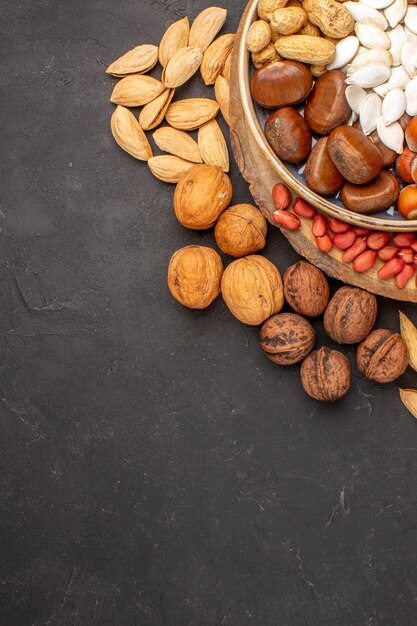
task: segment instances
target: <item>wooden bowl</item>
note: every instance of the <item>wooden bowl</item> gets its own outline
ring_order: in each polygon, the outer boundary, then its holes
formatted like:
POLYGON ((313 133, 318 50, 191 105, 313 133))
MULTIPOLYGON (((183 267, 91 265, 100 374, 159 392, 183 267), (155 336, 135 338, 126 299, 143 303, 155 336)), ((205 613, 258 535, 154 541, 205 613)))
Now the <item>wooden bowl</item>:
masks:
POLYGON ((330 217, 334 217, 354 225, 380 231, 417 231, 417 220, 405 220, 396 210, 393 215, 392 208, 385 212, 372 215, 365 215, 352 212, 346 209, 340 199, 334 196, 328 198, 322 197, 309 189, 305 183, 302 174, 303 168, 284 163, 278 158, 267 141, 263 130, 264 124, 271 111, 264 110, 253 101, 250 90, 250 79, 253 69, 245 43, 249 29, 256 16, 258 0, 250 0, 242 28, 242 35, 238 43, 237 56, 237 65, 239 94, 248 129, 265 158, 277 173, 277 179, 281 179, 297 194, 313 205, 316 209, 330 217))

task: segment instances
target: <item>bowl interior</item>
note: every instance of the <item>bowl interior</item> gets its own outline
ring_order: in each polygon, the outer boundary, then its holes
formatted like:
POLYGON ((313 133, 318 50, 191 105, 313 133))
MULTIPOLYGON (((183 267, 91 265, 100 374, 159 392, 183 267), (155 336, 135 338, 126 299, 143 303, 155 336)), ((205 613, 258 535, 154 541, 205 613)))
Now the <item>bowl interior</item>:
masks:
POLYGON ((264 109, 252 100, 250 89, 250 79, 255 69, 250 61, 250 57, 245 45, 247 33, 252 22, 255 18, 258 0, 251 0, 243 29, 238 54, 239 89, 248 127, 267 160, 276 171, 279 178, 285 182, 297 193, 326 215, 346 221, 355 225, 378 230, 399 231, 412 231, 417 230, 417 220, 405 220, 393 206, 385 211, 371 215, 364 215, 347 210, 338 195, 325 197, 320 196, 311 191, 305 183, 303 175, 305 163, 295 165, 282 162, 275 154, 267 141, 263 130, 266 120, 273 111, 264 109))

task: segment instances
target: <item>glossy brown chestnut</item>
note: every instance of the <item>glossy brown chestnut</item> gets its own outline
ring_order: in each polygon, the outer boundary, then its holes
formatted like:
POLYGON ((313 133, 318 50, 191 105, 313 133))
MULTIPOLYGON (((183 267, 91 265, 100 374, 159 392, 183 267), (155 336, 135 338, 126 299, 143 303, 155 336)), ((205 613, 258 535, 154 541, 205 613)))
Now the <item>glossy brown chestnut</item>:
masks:
POLYGON ((310 130, 305 120, 299 112, 293 108, 289 107, 284 107, 274 112, 267 120, 265 126, 265 135, 271 146, 279 158, 290 163, 297 163, 308 157, 311 151, 311 147, 312 139, 310 130))
POLYGON ((387 209, 397 201, 399 195, 400 189, 397 178, 388 171, 382 170, 375 178, 365 185, 357 185, 347 182, 343 187, 341 193, 341 198, 346 208, 357 213, 366 214, 376 213, 387 209))
POLYGON ((341 188, 345 180, 330 158, 327 148, 328 137, 323 137, 315 144, 307 161, 304 173, 307 186, 316 193, 322 195, 332 195, 337 193, 341 188))
POLYGON ((388 168, 395 162, 397 157, 397 153, 384 145, 381 141, 378 135, 377 131, 372 132, 369 136, 370 139, 378 149, 380 151, 383 161, 382 167, 388 168))
POLYGON ((263 107, 274 109, 285 106, 294 105, 303 101, 311 91, 313 79, 310 71, 307 66, 298 62, 289 60, 285 60, 258 69, 253 75, 251 82, 251 92, 252 96, 257 103, 263 107))
POLYGON ((326 72, 317 79, 313 89, 307 101, 304 114, 307 122, 312 131, 320 135, 328 135, 336 128, 346 123, 351 115, 351 110, 345 96, 345 92, 347 86, 345 82, 346 77, 345 73, 340 70, 332 70, 326 72))
POLYGON ((341 126, 332 131, 329 137, 327 146, 329 154, 333 162, 342 175, 350 182, 359 185, 365 184, 374 178, 379 172, 382 166, 383 160, 380 151, 362 131, 348 126, 341 126))

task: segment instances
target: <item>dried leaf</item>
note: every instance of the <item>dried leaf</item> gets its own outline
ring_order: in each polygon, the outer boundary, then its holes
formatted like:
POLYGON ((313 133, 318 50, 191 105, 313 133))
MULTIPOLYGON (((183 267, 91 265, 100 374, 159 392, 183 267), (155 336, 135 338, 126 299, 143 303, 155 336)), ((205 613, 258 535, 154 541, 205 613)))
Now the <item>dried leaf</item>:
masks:
POLYGON ((157 127, 162 121, 174 95, 174 89, 165 89, 156 99, 144 106, 139 116, 139 123, 144 130, 151 130, 157 127))
POLYGON ((164 86, 161 81, 151 77, 137 74, 122 78, 115 86, 110 100, 114 103, 129 107, 132 107, 145 105, 157 98, 164 90, 164 86))
POLYGON ((209 7, 202 11, 195 19, 191 27, 189 41, 189 45, 193 47, 199 47, 204 52, 212 42, 223 26, 226 20, 227 14, 227 10, 219 7, 209 7))
POLYGON ((132 156, 140 160, 146 161, 152 157, 152 150, 145 134, 132 112, 122 106, 117 106, 111 118, 111 128, 114 139, 122 149, 132 156))
POLYGON ((158 47, 153 45, 139 45, 125 54, 115 61, 106 69, 106 73, 110 74, 117 77, 124 76, 130 74, 142 74, 147 72, 155 66, 158 60, 158 47))
POLYGON ((400 398, 402 402, 409 412, 417 419, 417 391, 409 389, 399 389, 400 398))
POLYGON ((400 312, 400 320, 401 334, 405 343, 406 343, 409 353, 409 365, 417 372, 417 328, 406 315, 400 312))
POLYGON ((190 162, 199 163, 203 162, 197 142, 187 133, 168 126, 157 129, 153 134, 153 138, 157 146, 163 151, 172 154, 190 162))
POLYGON ((159 48, 159 59, 162 66, 165 67, 174 54, 181 49, 188 46, 190 27, 188 17, 179 20, 169 26, 161 40, 159 48))

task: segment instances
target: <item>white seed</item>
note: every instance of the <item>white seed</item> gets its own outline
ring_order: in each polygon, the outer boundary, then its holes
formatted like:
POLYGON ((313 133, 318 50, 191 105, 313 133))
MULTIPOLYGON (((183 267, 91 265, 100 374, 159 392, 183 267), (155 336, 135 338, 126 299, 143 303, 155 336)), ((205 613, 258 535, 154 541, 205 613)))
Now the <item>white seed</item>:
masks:
POLYGON ((398 65, 400 66, 393 68, 391 76, 388 82, 388 89, 391 90, 398 88, 404 90, 411 79, 407 73, 404 69, 402 65, 398 65))
POLYGON ((361 106, 359 118, 363 132, 367 135, 371 134, 376 129, 377 121, 381 114, 382 104, 381 98, 375 93, 369 93, 364 99, 361 106))
POLYGON ((388 126, 385 125, 382 116, 379 116, 377 123, 377 132, 380 139, 385 146, 393 150, 399 154, 403 153, 404 143, 404 132, 399 122, 395 122, 388 126))
POLYGON ((368 93, 361 87, 357 85, 350 85, 346 88, 345 95, 346 99, 350 107, 355 114, 359 115, 362 103, 368 93))
POLYGON ((364 88, 372 88, 387 82, 391 73, 391 69, 382 64, 370 64, 359 69, 346 79, 346 84, 351 84, 358 85, 364 88))
POLYGON ((408 115, 413 116, 417 115, 417 75, 409 82, 405 90, 405 94, 407 103, 406 111, 408 115))
POLYGON ((351 64, 348 73, 350 75, 357 70, 368 65, 373 64, 381 64, 385 65, 390 69, 392 62, 392 58, 391 53, 387 50, 380 50, 378 49, 372 50, 364 48, 365 52, 356 55, 351 64))
POLYGON ((382 13, 375 9, 365 4, 358 2, 349 1, 344 3, 344 7, 348 10, 357 23, 374 26, 382 30, 386 30, 388 26, 388 22, 382 13))
POLYGON ((405 71, 406 71, 410 78, 412 78, 416 75, 417 63, 417 38, 415 35, 411 34, 407 36, 407 37, 402 46, 401 53, 401 63, 405 71))
POLYGON ((407 29, 412 32, 412 33, 417 34, 417 7, 415 6, 408 6, 408 8, 404 19, 404 23, 407 29))
POLYGON ((352 126, 358 119, 358 115, 356 112, 352 111, 348 121, 347 120, 347 125, 350 126, 352 126))
POLYGON ((380 10, 384 9, 392 4, 394 0, 360 0, 360 4, 361 3, 365 4, 375 9, 380 10))
POLYGON ((336 45, 336 49, 335 56, 333 60, 327 67, 328 70, 336 69, 341 68, 350 62, 357 53, 359 46, 359 40, 354 36, 349 36, 345 38, 340 40, 336 45))
POLYGON ((357 23, 354 28, 356 34, 359 40, 362 45, 369 49, 384 49, 389 50, 391 43, 388 34, 382 30, 373 26, 366 24, 361 24, 357 23))
POLYGON ((384 123, 387 126, 400 119, 406 109, 406 97, 404 91, 398 88, 395 88, 388 92, 385 97, 382 104, 382 115, 384 123))
POLYGON ((389 90, 388 86, 388 82, 386 82, 382 84, 373 88, 373 90, 376 94, 382 98, 384 98, 388 92, 389 90))
POLYGON ((392 66, 399 66, 401 63, 401 51, 402 47, 407 35, 402 25, 399 24, 393 29, 388 33, 391 43, 390 49, 389 50, 392 56, 392 66))
POLYGON ((405 15, 407 11, 407 0, 394 0, 394 2, 384 10, 384 14, 387 20, 390 27, 394 28, 403 20, 405 15))

